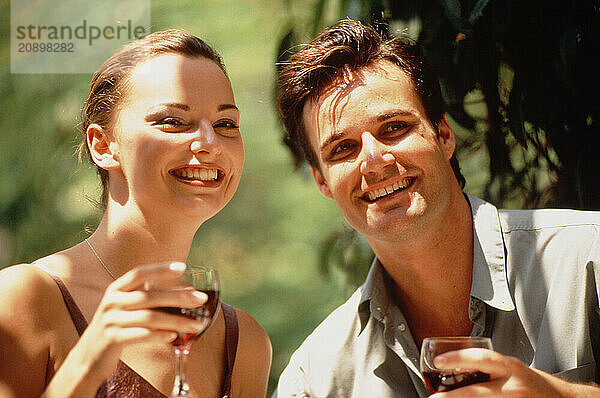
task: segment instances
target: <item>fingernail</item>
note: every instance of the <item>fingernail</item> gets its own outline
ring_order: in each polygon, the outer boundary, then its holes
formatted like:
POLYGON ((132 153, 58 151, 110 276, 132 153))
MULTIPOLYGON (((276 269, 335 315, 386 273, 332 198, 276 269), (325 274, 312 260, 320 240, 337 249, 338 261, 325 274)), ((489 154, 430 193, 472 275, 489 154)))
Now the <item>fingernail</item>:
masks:
POLYGON ((186 266, 186 264, 181 262, 174 262, 169 265, 169 268, 174 271, 181 271, 185 270, 186 266))
POLYGON ((204 301, 207 300, 208 296, 206 294, 199 291, 193 291, 193 293, 192 294, 197 298, 204 301))
POLYGON ((446 365, 447 363, 447 359, 445 356, 441 355, 434 358, 434 363, 436 367, 442 367, 446 365))

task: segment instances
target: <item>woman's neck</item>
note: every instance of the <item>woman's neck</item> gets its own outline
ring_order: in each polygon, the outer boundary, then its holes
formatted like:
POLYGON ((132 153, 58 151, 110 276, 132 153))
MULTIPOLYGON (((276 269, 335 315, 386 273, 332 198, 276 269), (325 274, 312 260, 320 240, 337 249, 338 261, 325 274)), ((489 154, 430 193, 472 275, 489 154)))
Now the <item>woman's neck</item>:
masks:
POLYGON ((201 223, 196 220, 182 220, 176 217, 145 216, 141 211, 128 209, 119 205, 113 206, 109 203, 97 229, 88 239, 98 255, 115 276, 119 276, 139 265, 149 264, 170 261, 179 261, 186 262, 194 235, 201 223))

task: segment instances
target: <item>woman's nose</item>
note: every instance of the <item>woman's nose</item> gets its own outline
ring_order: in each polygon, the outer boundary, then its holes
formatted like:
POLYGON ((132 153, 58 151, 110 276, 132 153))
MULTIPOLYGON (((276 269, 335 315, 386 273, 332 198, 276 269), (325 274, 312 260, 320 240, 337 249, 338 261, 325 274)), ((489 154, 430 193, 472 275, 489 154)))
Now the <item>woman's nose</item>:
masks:
POLYGON ((190 148, 191 152, 195 154, 206 153, 210 153, 214 154, 220 152, 220 146, 218 142, 218 137, 212 126, 207 119, 201 119, 197 133, 193 140, 190 144, 190 148))
POLYGON ((384 144, 376 140, 370 132, 364 132, 361 138, 362 144, 360 170, 361 174, 366 175, 372 173, 379 173, 386 167, 391 164, 395 163, 395 156, 391 153, 387 152, 388 147, 384 144))

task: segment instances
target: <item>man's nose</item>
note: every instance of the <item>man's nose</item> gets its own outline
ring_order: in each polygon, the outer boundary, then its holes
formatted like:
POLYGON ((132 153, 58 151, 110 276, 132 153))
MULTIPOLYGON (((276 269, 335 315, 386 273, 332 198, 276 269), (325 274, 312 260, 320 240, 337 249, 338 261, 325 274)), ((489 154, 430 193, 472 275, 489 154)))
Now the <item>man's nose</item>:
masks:
POLYGON ((190 151, 196 155, 202 153, 211 154, 217 154, 220 150, 220 146, 219 142, 218 137, 212 126, 207 119, 201 119, 197 132, 194 137, 190 145, 190 151))
POLYGON ((379 173, 386 167, 391 164, 395 163, 395 158, 392 153, 387 152, 388 148, 386 145, 380 142, 369 132, 363 132, 361 136, 362 143, 360 170, 361 174, 365 175, 373 173, 379 173))

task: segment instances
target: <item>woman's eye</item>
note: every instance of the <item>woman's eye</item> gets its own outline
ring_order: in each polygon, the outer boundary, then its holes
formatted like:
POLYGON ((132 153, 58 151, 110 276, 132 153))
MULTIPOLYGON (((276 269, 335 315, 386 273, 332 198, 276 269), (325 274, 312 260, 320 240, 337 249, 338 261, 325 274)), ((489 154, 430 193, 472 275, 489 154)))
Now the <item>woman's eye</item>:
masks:
POLYGON ((238 137, 240 133, 239 129, 239 125, 235 121, 231 120, 221 120, 213 124, 213 129, 219 134, 226 137, 238 137))
POLYGON ((235 123, 235 122, 227 120, 223 120, 225 121, 220 121, 214 124, 213 127, 213 128, 218 129, 216 128, 221 128, 236 129, 240 127, 235 123))
POLYGON ((155 123, 158 126, 162 128, 169 129, 180 128, 186 125, 185 124, 184 122, 176 118, 172 117, 166 117, 159 120, 155 123))

